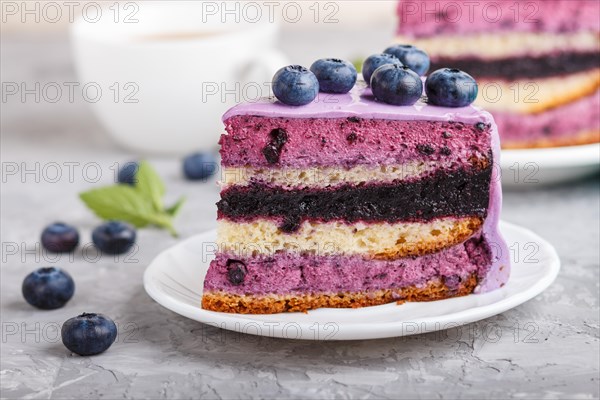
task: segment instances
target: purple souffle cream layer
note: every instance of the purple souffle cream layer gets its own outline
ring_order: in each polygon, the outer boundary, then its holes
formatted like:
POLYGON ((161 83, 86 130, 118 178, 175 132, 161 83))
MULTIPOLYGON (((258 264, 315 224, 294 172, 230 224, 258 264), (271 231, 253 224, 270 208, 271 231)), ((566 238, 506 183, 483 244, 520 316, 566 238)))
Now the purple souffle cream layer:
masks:
POLYGON ((241 104, 231 109, 222 117, 228 134, 220 137, 222 166, 248 166, 261 167, 270 165, 262 153, 264 146, 270 141, 269 132, 276 128, 283 128, 288 134, 288 140, 279 157, 278 166, 302 168, 331 165, 349 167, 359 164, 372 165, 394 165, 414 161, 439 161, 465 163, 473 154, 473 148, 480 155, 486 155, 491 147, 489 137, 483 134, 476 128, 476 123, 491 124, 491 116, 473 107, 457 109, 430 106, 420 101, 412 106, 399 107, 376 101, 368 87, 359 82, 350 93, 342 95, 320 94, 313 103, 293 109, 279 102, 271 101, 241 104), (435 149, 434 154, 429 154, 426 145, 435 149), (253 142, 253 146, 249 147, 247 142, 253 142))
POLYGON ((510 271, 508 249, 497 228, 502 199, 498 172, 499 144, 497 128, 491 115, 477 107, 449 108, 433 106, 421 100, 411 106, 392 106, 375 100, 369 88, 361 81, 346 95, 321 94, 311 104, 298 107, 287 106, 272 98, 235 106, 223 116, 226 133, 221 136, 222 180, 221 199, 218 204, 218 251, 205 277, 202 307, 209 310, 236 313, 268 313, 305 311, 316 308, 374 306, 396 301, 428 301, 496 290, 507 282, 510 271), (317 179, 305 178, 316 172, 317 179))
POLYGON ((360 257, 337 256, 321 257, 284 254, 273 257, 267 256, 248 259, 246 263, 248 284, 242 285, 234 285, 228 280, 227 261, 237 257, 233 254, 219 254, 205 279, 205 291, 225 291, 239 295, 250 293, 265 296, 272 294, 283 295, 312 292, 323 293, 353 292, 357 293, 408 287, 416 287, 423 288, 429 281, 440 279, 453 291, 459 290, 460 283, 466 280, 473 275, 482 280, 489 275, 492 255, 485 242, 477 238, 473 238, 461 245, 452 247, 444 251, 420 257, 391 260, 366 260, 360 257))

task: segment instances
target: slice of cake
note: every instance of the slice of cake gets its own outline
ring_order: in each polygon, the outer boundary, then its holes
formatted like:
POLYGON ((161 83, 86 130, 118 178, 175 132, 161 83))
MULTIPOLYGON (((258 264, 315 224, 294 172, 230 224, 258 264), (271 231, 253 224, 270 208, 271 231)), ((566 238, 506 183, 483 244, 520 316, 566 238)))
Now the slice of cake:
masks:
POLYGON ((221 199, 218 203, 218 251, 206 274, 202 304, 204 309, 235 313, 272 313, 308 310, 321 307, 354 307, 378 305, 396 301, 429 301, 493 290, 503 285, 509 277, 508 251, 497 227, 501 203, 501 193, 496 164, 498 160, 499 142, 496 126, 490 114, 474 107, 448 108, 429 105, 420 100, 412 106, 395 106, 375 100, 369 87, 359 81, 349 93, 321 95, 308 104, 295 107, 270 99, 235 106, 223 116, 226 132, 221 138, 222 176, 221 199))
POLYGON ((478 80, 481 94, 476 103, 492 113, 498 126, 504 148, 544 147, 593 143, 600 141, 600 0, 577 0, 525 1, 503 0, 472 2, 458 2, 450 0, 440 0, 433 2, 421 2, 401 0, 398 7, 399 23, 397 42, 409 42, 429 53, 433 71, 443 66, 463 69, 478 80))

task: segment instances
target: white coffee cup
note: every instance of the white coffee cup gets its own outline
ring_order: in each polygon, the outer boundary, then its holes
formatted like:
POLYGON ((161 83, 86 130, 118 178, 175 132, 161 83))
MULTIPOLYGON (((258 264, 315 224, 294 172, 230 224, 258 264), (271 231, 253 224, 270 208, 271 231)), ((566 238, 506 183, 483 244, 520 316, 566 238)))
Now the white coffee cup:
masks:
POLYGON ((102 17, 94 22, 81 18, 75 21, 71 31, 77 70, 84 94, 89 91, 93 109, 113 138, 128 149, 145 154, 181 154, 216 148, 218 139, 223 130, 221 115, 236 102, 255 99, 261 94, 268 94, 268 83, 276 70, 286 64, 285 57, 274 48, 279 26, 265 19, 258 22, 240 21, 223 21, 218 18, 206 18, 206 9, 201 2, 136 2, 133 9, 121 9, 118 18, 113 9, 102 9, 102 17))

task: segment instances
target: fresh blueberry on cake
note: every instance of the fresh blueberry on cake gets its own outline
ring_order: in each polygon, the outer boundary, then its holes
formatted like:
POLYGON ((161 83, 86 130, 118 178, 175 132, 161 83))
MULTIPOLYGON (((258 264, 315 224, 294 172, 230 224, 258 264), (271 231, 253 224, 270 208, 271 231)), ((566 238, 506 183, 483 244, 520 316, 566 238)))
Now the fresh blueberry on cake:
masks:
POLYGON ((374 71, 370 82, 372 92, 375 98, 386 103, 396 105, 412 105, 420 98, 423 92, 423 84, 420 77, 416 73, 406 66, 400 65, 387 64, 379 67, 374 71))
POLYGON ((279 69, 273 77, 272 85, 272 89, 275 96, 282 102, 286 104, 296 106, 308 104, 315 99, 319 91, 319 83, 314 73, 304 67, 297 65, 292 65, 279 69))
POLYGON ((314 73, 318 80, 319 84, 319 90, 326 93, 336 93, 341 94, 349 92, 357 81, 357 72, 354 66, 348 61, 332 58, 327 59, 320 59, 316 61, 311 65, 310 70, 314 73))
MULTIPOLYGON (((444 107, 428 103, 422 94, 401 106, 376 98, 364 81, 359 81, 347 94, 329 94, 327 101, 313 101, 303 106, 292 106, 274 98, 234 106, 223 117, 226 132, 221 136, 222 189, 218 209, 217 253, 210 265, 204 282, 203 309, 223 312, 263 314, 312 310, 321 307, 351 308, 409 301, 431 301, 491 291, 505 284, 509 275, 508 249, 498 231, 498 221, 501 204, 500 184, 494 164, 498 162, 499 142, 496 125, 490 114, 470 105, 462 107, 444 107)), ((401 74, 390 74, 387 87, 412 93, 399 78, 409 74, 403 69, 401 74)), ((410 85, 418 75, 410 70, 410 85)))
POLYGON ((600 142, 600 0, 531 0, 525 1, 503 0, 471 2, 440 0, 433 2, 418 2, 410 0, 400 0, 398 6, 398 43, 408 42, 426 51, 431 59, 431 71, 447 67, 466 71, 478 81, 481 93, 475 104, 482 106, 492 113, 498 126, 504 148, 552 147, 600 142))
POLYGON ((364 81, 369 85, 373 72, 380 66, 389 64, 396 65, 403 65, 398 58, 390 54, 384 53, 374 54, 366 58, 362 66, 362 73, 364 81))
POLYGON ((391 46, 384 50, 384 53, 391 54, 400 60, 402 64, 408 67, 420 76, 425 75, 430 66, 430 58, 424 51, 413 46, 401 44, 402 45, 397 45, 391 46))
POLYGON ((444 68, 433 72, 427 78, 425 84, 425 90, 429 103, 441 106, 452 107, 463 107, 471 104, 476 99, 478 92, 478 86, 475 80, 468 74, 463 71, 452 68, 444 68))

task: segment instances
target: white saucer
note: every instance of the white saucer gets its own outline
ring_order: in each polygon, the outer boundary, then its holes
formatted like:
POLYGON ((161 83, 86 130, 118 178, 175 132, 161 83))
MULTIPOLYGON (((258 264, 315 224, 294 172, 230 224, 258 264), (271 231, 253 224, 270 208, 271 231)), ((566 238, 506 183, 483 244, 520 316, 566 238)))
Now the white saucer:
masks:
POLYGON ((194 236, 159 254, 146 270, 144 276, 144 287, 148 294, 162 306, 184 316, 216 327, 250 334, 295 339, 322 340, 341 340, 370 339, 401 336, 447 329, 480 320, 503 312, 524 303, 542 292, 555 280, 560 268, 560 261, 554 247, 529 230, 502 221, 501 229, 511 253, 512 271, 510 279, 503 288, 489 293, 431 302, 397 304, 393 303, 357 309, 319 309, 303 313, 287 313, 268 315, 251 315, 229 314, 204 310, 200 307, 204 277, 215 247, 215 230, 194 236))
POLYGON ((532 149, 512 149, 502 150, 501 157, 502 183, 504 187, 533 187, 571 181, 591 174, 600 170, 600 143, 587 145, 532 149))

